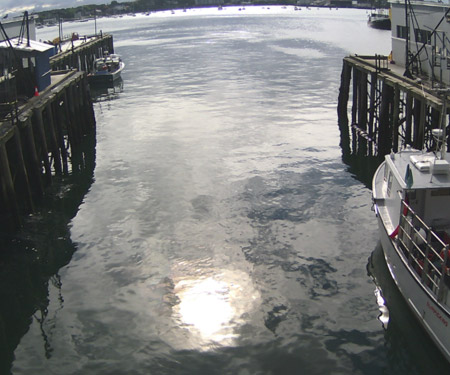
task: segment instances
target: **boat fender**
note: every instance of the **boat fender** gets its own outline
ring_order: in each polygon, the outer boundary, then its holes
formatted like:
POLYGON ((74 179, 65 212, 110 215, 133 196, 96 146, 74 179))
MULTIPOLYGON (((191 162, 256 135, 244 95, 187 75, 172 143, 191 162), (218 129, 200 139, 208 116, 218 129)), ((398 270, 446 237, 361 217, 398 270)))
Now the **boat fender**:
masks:
POLYGON ((425 244, 426 238, 426 233, 424 229, 422 228, 420 228, 417 232, 414 237, 414 240, 418 246, 425 244))
MULTIPOLYGON (((389 236, 392 240, 393 239, 397 236, 399 231, 399 226, 401 225, 397 225, 397 226, 394 230, 389 236)), ((405 205, 404 204, 403 211, 403 216, 406 216, 408 213, 408 207, 405 205)), ((405 202, 407 204, 408 204, 408 200, 406 197, 405 202)))
POLYGON ((399 224, 389 236, 392 240, 393 239, 398 235, 399 228, 399 224))

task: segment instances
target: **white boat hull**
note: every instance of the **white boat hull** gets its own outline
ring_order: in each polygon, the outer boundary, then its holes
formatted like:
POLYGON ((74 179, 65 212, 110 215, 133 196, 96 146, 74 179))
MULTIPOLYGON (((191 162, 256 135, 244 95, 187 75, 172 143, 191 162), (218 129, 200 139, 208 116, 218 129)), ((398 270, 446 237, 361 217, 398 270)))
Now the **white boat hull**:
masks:
POLYGON ((421 324, 446 358, 450 363, 450 314, 446 311, 441 306, 427 289, 421 284, 419 275, 412 268, 408 266, 407 260, 403 253, 397 246, 394 240, 389 237, 380 215, 378 215, 378 223, 383 250, 388 268, 395 283, 416 317, 421 324))

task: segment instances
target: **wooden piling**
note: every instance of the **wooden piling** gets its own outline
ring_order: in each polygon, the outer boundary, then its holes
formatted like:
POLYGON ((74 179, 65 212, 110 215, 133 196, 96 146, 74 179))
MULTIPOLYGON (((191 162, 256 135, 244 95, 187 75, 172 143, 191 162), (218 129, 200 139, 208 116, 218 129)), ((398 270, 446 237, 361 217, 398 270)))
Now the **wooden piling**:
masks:
POLYGON ((95 59, 101 57, 106 50, 112 53, 114 52, 112 35, 108 34, 102 34, 104 35, 90 36, 91 39, 80 45, 72 48, 64 52, 59 53, 51 57, 50 60, 51 69, 55 71, 69 69, 76 69, 79 71, 84 71, 89 73, 92 68, 93 63, 95 59))
POLYGON ((0 145, 0 175, 2 176, 1 181, 1 188, 3 197, 3 201, 4 207, 7 209, 6 213, 8 218, 7 221, 11 221, 11 224, 15 227, 20 226, 20 219, 19 208, 17 203, 13 180, 11 174, 8 155, 6 150, 6 146, 4 143, 0 145))
POLYGON ((51 166, 47 144, 46 136, 44 127, 43 122, 41 116, 36 117, 36 114, 40 111, 34 111, 35 116, 33 121, 32 119, 33 126, 36 130, 37 141, 38 149, 38 154, 40 158, 43 162, 45 171, 44 178, 47 185, 51 184, 52 180, 52 173, 51 166))
POLYGON ((63 114, 65 103, 65 96, 63 95, 59 97, 57 102, 55 102, 53 107, 54 113, 53 113, 55 121, 55 133, 57 145, 59 150, 61 154, 61 159, 63 171, 63 174, 67 174, 69 170, 68 165, 68 155, 66 145, 64 138, 64 114, 63 114), (62 100, 62 103, 59 101, 62 100))
POLYGON ((26 209, 30 212, 34 212, 34 205, 32 197, 32 191, 23 153, 22 141, 19 128, 15 126, 14 131, 14 141, 18 172, 19 178, 16 185, 20 185, 16 188, 22 187, 23 193, 24 201, 26 205, 26 209))
POLYGON ((394 87, 393 110, 392 125, 391 130, 392 128, 392 148, 394 152, 398 152, 399 136, 399 130, 398 132, 399 124, 400 101, 400 90, 398 85, 397 83, 394 87))
POLYGON ((41 170, 42 170, 41 163, 39 159, 35 144, 33 128, 31 121, 31 115, 23 119, 22 125, 18 128, 22 135, 23 148, 27 151, 26 156, 24 157, 27 167, 29 178, 30 183, 34 191, 37 196, 42 196, 44 193, 44 187, 41 170))
MULTIPOLYGON (((88 88, 86 72, 69 71, 57 83, 41 93, 39 97, 34 97, 20 109, 16 118, 0 123, 0 197, 1 201, 0 210, 0 224, 9 229, 16 229, 21 223, 21 215, 34 211, 37 202, 45 193, 47 188, 56 178, 69 173, 77 156, 73 157, 83 138, 87 136, 95 129, 95 119, 89 92, 85 93, 82 88, 88 88), (70 117, 72 109, 74 116, 70 117)), ((78 163, 75 168, 79 168, 78 163)))
MULTIPOLYGON (((437 91, 423 83, 400 75, 381 65, 376 62, 386 59, 379 56, 350 56, 344 58, 341 76, 341 83, 339 91, 338 106, 339 125, 341 130, 341 136, 346 133, 342 128, 344 124, 348 124, 347 109, 350 87, 352 83, 351 134, 351 142, 341 140, 341 144, 352 144, 352 152, 368 155, 375 153, 381 156, 392 151, 396 151, 408 145, 418 149, 430 150, 435 146, 431 131, 440 126, 439 121, 440 113, 443 107, 442 100, 437 91)), ((449 137, 446 145, 449 147, 449 137)), ((448 124, 448 113, 446 113, 447 120, 448 124)))
POLYGON ((406 124, 405 135, 405 144, 408 145, 412 145, 412 130, 413 108, 413 97, 411 93, 407 93, 406 104, 406 119, 405 126, 406 124))
POLYGON ((370 95, 368 113, 369 113, 368 126, 369 147, 368 151, 369 155, 373 155, 373 142, 371 141, 374 137, 374 124, 375 118, 377 111, 376 105, 377 85, 377 72, 370 72, 370 95))
POLYGON ((338 105, 338 115, 339 119, 343 122, 348 123, 348 119, 347 110, 349 95, 349 89, 351 80, 351 76, 352 66, 344 60, 341 75, 341 85, 339 90, 338 105))

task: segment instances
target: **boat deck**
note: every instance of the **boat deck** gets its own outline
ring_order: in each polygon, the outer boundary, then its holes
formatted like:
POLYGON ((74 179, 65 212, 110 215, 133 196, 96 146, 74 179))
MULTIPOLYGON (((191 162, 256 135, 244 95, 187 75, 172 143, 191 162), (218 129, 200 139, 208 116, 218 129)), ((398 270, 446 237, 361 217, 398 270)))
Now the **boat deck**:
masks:
MULTIPOLYGON (((390 156, 386 158, 388 162, 396 167, 391 169, 398 172, 398 180, 403 182, 404 188, 406 187, 405 178, 407 167, 409 164, 413 179, 413 183, 412 187, 416 189, 428 189, 450 187, 450 174, 433 174, 429 171, 421 171, 413 165, 410 157, 413 153, 417 153, 417 150, 410 150, 412 151, 406 150, 396 154, 392 160, 390 156)), ((434 154, 432 153, 423 153, 423 157, 433 158, 434 154)), ((450 160, 446 161, 450 162, 450 160)))

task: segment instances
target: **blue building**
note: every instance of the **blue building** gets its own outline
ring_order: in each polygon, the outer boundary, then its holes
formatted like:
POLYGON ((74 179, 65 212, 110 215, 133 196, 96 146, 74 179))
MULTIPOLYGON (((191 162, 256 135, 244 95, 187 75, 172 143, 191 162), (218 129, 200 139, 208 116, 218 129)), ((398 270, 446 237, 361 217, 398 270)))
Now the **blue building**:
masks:
POLYGON ((3 74, 12 74, 16 77, 17 85, 17 94, 22 95, 33 96, 36 86, 39 92, 43 90, 51 84, 51 78, 50 57, 55 54, 55 46, 31 40, 15 38, 6 41, 0 42, 0 67, 3 74))

